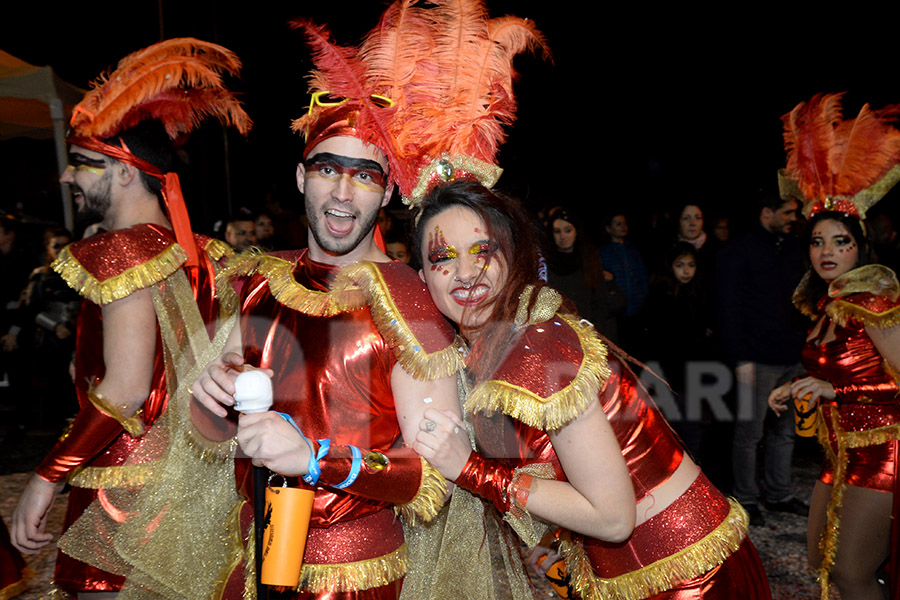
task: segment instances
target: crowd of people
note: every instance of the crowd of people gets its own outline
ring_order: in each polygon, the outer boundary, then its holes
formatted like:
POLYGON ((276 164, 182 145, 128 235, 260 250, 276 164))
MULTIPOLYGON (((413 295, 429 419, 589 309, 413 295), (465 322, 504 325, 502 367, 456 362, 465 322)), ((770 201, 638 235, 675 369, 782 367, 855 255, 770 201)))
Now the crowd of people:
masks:
POLYGON ((315 51, 309 110, 292 125, 304 141, 295 180, 305 202, 306 244, 289 246, 293 224, 264 212, 239 211, 220 223, 221 240, 193 233, 173 164, 173 144, 210 116, 246 134, 251 122, 221 77, 239 73, 240 61, 228 49, 190 38, 170 40, 129 55, 73 111, 64 183, 71 188, 82 219, 100 230, 76 242, 65 229, 47 229, 41 267, 15 254, 16 222, 0 220, 2 267, 23 280, 6 298, 2 337, 6 371, 40 413, 61 420, 78 408, 71 425, 31 476, 7 530, 0 531, 1 597, 22 589, 22 556, 49 544, 46 513, 63 482, 71 486, 54 579, 61 594, 97 597, 381 599, 535 597, 526 572, 527 554, 544 559, 541 575, 561 556, 570 592, 579 598, 768 599, 772 594, 749 527, 765 523, 765 510, 808 515, 809 560, 827 597, 832 581, 846 600, 887 595, 883 569, 897 592, 897 471, 900 284, 888 266, 897 239, 884 212, 870 243, 860 221, 900 177, 900 132, 891 125, 897 111, 863 109, 856 119, 842 120, 839 95, 816 96, 784 117, 787 160, 778 193, 759 192, 746 233, 731 235, 734 214, 708 218, 696 199, 673 207, 649 234, 633 213, 612 209, 598 227, 579 219, 577 206, 549 206, 532 218, 519 201, 496 189, 501 129, 514 115, 511 57, 545 42, 529 20, 488 20, 483 10, 454 11, 438 1, 420 7, 397 1, 359 48, 335 46, 322 27, 298 21, 315 51), (258 566, 269 558, 273 504, 263 493, 277 475, 287 487, 313 492, 302 566, 270 590, 258 566), (826 462, 814 490, 797 490, 790 479, 796 420, 814 414, 826 462), (250 371, 271 382, 270 406, 250 412, 238 402, 237 376, 250 371), (475 88, 458 71, 478 58, 492 62, 475 88), (387 211, 395 191, 414 212, 387 211), (115 104, 124 84, 145 91, 115 104), (444 32, 464 31, 465 44, 444 32))

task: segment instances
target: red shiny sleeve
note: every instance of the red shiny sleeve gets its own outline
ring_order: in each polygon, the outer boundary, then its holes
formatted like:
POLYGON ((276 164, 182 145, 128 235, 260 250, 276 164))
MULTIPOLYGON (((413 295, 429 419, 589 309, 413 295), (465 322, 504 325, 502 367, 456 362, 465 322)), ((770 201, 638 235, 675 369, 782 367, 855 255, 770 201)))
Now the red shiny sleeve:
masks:
POLYGON ((514 477, 514 469, 493 459, 486 458, 474 450, 455 481, 457 485, 492 502, 502 515, 510 511, 510 499, 509 489, 514 477))
MULTIPOLYGON (((423 471, 421 458, 412 449, 398 448, 372 453, 361 449, 362 460, 359 472, 354 482, 344 489, 350 493, 374 500, 396 504, 405 504, 414 499, 421 487, 423 471), (378 458, 378 455, 387 457, 386 465, 379 461, 372 461, 372 457, 378 458)), ((319 461, 321 472, 318 484, 328 486, 335 486, 346 480, 352 469, 352 456, 350 446, 332 445, 327 456, 319 461)))
POLYGON ((114 418, 102 412, 89 401, 79 411, 70 431, 64 435, 36 469, 37 475, 50 482, 55 483, 63 480, 76 468, 83 466, 102 451, 124 431, 122 424, 114 418))

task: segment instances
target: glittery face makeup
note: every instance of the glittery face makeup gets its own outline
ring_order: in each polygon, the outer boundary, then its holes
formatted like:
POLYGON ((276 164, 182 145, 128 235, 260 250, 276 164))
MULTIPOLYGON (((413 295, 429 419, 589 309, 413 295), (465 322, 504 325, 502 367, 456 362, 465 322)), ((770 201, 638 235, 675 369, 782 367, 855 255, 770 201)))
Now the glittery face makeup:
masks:
POLYGON ((390 186, 385 187, 387 162, 382 153, 376 148, 354 137, 336 136, 324 140, 314 147, 305 163, 298 166, 297 176, 298 186, 304 195, 306 214, 309 221, 309 256, 314 260, 331 264, 343 264, 363 259, 371 259, 376 251, 372 242, 372 234, 380 208, 388 203, 390 186))
POLYGON ((483 309, 494 295, 505 283, 507 273, 504 260, 496 244, 486 236, 486 229, 480 217, 474 212, 466 208, 454 206, 432 217, 427 222, 419 224, 427 231, 427 246, 423 251, 423 263, 425 267, 420 273, 427 285, 435 304, 444 315, 464 327, 475 327, 483 323, 489 312, 483 309))
POLYGON ((828 219, 817 223, 811 235, 810 242, 810 260, 814 270, 825 282, 830 282, 854 268, 858 262, 859 252, 858 246, 850 232, 844 224, 836 220, 828 219))
POLYGON ((72 193, 72 197, 78 209, 76 219, 80 227, 105 221, 110 211, 112 203, 111 196, 112 185, 111 180, 110 159, 99 153, 72 145, 68 157, 68 164, 59 181, 69 186, 72 193))

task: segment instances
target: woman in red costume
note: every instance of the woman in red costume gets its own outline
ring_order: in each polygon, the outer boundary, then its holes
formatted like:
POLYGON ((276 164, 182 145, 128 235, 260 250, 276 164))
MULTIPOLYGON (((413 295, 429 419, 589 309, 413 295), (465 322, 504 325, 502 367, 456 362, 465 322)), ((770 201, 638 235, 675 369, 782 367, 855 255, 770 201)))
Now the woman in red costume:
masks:
POLYGON ((492 503, 523 540, 531 546, 541 537, 543 520, 568 529, 574 534, 560 545, 574 587, 582 598, 770 598, 768 583, 758 556, 746 534, 748 518, 741 507, 718 492, 683 451, 674 434, 624 363, 611 353, 590 324, 573 316, 570 303, 538 279, 538 254, 535 229, 516 203, 472 181, 460 180, 434 188, 424 197, 417 238, 423 262, 422 275, 438 308, 458 325, 470 348, 467 360, 468 388, 464 410, 478 448, 473 452, 466 434, 466 424, 449 412, 427 410, 414 447, 450 480, 492 503))
MULTIPOLYGON (((900 180, 900 131, 892 125, 900 112, 900 105, 876 110, 864 105, 854 119, 842 118, 841 94, 821 94, 801 103, 783 117, 787 165, 779 175, 780 196, 803 199, 805 215, 811 218, 809 247, 811 268, 794 293, 794 304, 814 322, 801 358, 809 376, 776 388, 769 396, 769 406, 780 414, 794 397, 798 419, 817 417, 819 441, 825 449, 826 465, 813 491, 808 524, 808 555, 810 565, 819 572, 822 599, 828 599, 831 578, 845 600, 881 598, 884 592, 876 574, 898 543, 897 504, 897 440, 900 435, 900 402, 896 368, 900 367, 900 287, 893 271, 879 265, 868 265, 868 246, 862 223, 865 213, 900 180)), ((897 575, 897 551, 888 569, 892 576, 892 599, 900 597, 897 575)))
POLYGON ((816 213, 811 222, 809 246, 811 269, 795 292, 794 303, 814 321, 803 352, 803 362, 809 376, 776 388, 769 397, 770 408, 779 413, 787 409, 790 398, 807 399, 813 415, 818 407, 818 436, 825 450, 827 463, 813 491, 808 526, 808 549, 810 566, 819 571, 825 597, 829 579, 833 579, 844 600, 883 597, 876 573, 890 554, 891 518, 896 472, 897 437, 900 432, 900 401, 894 373, 900 362, 900 288, 894 273, 881 265, 867 265, 868 246, 858 218, 842 213, 829 211, 816 213))

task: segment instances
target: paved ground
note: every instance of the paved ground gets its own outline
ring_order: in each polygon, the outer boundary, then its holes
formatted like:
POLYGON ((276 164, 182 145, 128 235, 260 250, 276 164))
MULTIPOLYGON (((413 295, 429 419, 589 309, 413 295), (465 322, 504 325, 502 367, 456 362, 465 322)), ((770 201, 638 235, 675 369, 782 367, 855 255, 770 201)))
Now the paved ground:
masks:
MULTIPOLYGON (((776 600, 812 600, 818 597, 818 589, 813 575, 805 570, 805 519, 798 516, 776 513, 768 513, 766 526, 751 529, 751 536, 763 559, 776 600)), ((54 439, 48 431, 41 435, 28 434, 21 443, 12 444, 7 441, 0 444, 0 515, 8 523, 14 508, 16 500, 26 483, 31 469, 35 466, 54 439)), ((55 553, 52 545, 36 555, 27 557, 29 565, 36 573, 30 590, 18 597, 24 600, 36 600, 44 597, 50 589, 55 553)), ((795 477, 798 491, 805 499, 818 472, 817 458, 814 452, 805 451, 798 457, 795 477)), ((48 531, 59 532, 64 513, 65 495, 60 495, 54 504, 48 523, 48 531)))

